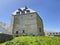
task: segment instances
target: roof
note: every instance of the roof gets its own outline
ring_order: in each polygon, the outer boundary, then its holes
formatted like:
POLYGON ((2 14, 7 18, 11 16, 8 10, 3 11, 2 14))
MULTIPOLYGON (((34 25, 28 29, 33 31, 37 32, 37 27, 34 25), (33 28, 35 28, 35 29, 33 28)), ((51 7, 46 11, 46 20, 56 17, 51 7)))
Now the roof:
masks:
POLYGON ((20 8, 13 12, 12 15, 20 14, 24 14, 36 12, 36 11, 33 10, 29 8, 25 7, 21 8, 20 8))

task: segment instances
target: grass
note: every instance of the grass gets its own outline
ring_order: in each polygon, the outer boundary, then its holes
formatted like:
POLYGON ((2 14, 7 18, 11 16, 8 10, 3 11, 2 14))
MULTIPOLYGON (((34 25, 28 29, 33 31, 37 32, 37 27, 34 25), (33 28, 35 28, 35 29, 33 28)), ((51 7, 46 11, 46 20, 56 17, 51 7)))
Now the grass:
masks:
POLYGON ((52 37, 40 36, 20 36, 22 37, 17 37, 10 41, 8 41, 4 43, 0 44, 1 45, 60 45, 60 38, 56 37, 52 37))

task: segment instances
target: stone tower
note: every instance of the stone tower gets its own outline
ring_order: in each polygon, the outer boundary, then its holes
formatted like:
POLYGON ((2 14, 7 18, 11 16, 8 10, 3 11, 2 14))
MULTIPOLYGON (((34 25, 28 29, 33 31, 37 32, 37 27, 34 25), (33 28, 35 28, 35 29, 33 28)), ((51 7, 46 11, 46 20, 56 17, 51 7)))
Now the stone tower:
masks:
POLYGON ((41 17, 37 14, 37 12, 29 8, 25 7, 23 8, 21 8, 17 9, 14 13, 13 11, 11 24, 12 29, 11 27, 12 33, 12 34, 17 36, 26 35, 32 35, 39 36, 37 35, 43 36, 44 35, 44 31, 43 24, 41 17))

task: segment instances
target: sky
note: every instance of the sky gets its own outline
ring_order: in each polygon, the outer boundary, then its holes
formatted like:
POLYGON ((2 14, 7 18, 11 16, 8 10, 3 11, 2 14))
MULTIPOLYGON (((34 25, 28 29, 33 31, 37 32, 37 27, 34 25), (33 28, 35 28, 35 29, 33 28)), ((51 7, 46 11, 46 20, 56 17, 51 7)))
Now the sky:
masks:
POLYGON ((32 9, 36 11, 42 19, 43 20, 44 28, 45 31, 53 31, 60 32, 60 0, 0 0, 0 22, 6 23, 9 24, 11 23, 11 19, 12 13, 13 12, 17 9, 22 7, 27 6, 27 7, 32 9))

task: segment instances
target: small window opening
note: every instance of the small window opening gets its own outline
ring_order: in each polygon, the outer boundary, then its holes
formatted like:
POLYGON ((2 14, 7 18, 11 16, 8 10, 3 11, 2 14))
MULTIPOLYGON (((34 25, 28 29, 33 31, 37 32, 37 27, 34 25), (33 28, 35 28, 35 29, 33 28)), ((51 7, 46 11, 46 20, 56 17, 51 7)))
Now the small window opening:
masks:
POLYGON ((16 14, 20 14, 20 12, 16 12, 16 14))
POLYGON ((16 31, 16 34, 18 34, 18 31, 16 31))
POLYGON ((30 10, 26 10, 27 13, 30 13, 30 10))
POLYGON ((18 37, 18 31, 16 31, 16 37, 18 37))
POLYGON ((23 30, 23 33, 25 33, 25 30, 23 30))

